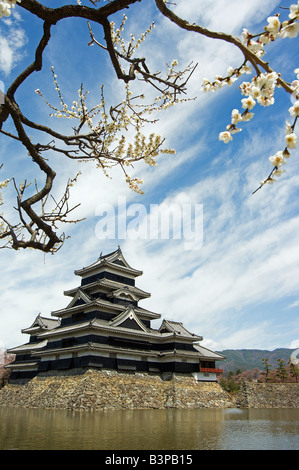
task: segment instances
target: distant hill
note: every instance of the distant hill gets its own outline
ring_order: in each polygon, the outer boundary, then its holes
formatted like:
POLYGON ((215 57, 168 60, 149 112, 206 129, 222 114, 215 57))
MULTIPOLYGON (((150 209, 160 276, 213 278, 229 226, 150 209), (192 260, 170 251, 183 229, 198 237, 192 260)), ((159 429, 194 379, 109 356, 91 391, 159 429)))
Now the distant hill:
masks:
POLYGON ((272 351, 265 350, 251 349, 229 349, 218 352, 226 357, 225 361, 216 364, 223 369, 224 375, 231 371, 236 374, 236 370, 240 369, 241 371, 250 370, 257 368, 264 370, 262 359, 268 359, 272 367, 272 369, 276 369, 278 364, 276 359, 283 359, 286 364, 294 350, 295 349, 279 348, 272 351))

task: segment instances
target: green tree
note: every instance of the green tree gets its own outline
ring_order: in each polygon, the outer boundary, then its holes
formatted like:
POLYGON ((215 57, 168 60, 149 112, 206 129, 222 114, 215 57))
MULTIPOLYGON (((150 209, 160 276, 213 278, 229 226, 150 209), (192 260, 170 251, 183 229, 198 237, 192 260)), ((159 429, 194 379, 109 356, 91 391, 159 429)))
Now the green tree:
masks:
POLYGON ((265 381, 268 382, 269 380, 269 374, 271 367, 271 365, 269 363, 269 359, 265 358, 267 359, 262 359, 263 365, 264 363, 265 372, 263 372, 263 375, 265 375, 265 381))
POLYGON ((228 378, 222 377, 219 382, 223 389, 229 393, 234 393, 238 392, 240 388, 240 384, 237 382, 236 381, 234 375, 232 371, 230 371, 228 375, 228 378))
POLYGON ((297 365, 292 362, 289 360, 288 362, 289 366, 290 376, 295 379, 296 383, 298 382, 299 371, 297 365))
POLYGON ((287 371, 286 369, 284 360, 280 359, 277 359, 278 367, 277 365, 276 371, 276 375, 278 379, 282 382, 283 382, 286 380, 287 376, 287 371))

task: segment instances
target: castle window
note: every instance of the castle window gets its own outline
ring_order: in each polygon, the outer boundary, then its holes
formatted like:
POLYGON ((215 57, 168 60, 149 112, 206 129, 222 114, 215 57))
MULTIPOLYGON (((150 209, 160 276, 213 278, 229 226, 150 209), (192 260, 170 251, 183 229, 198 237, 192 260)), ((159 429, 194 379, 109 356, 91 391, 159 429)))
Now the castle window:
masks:
POLYGON ((82 312, 78 312, 80 313, 76 313, 72 315, 72 322, 74 322, 81 321, 85 319, 85 314, 82 312))

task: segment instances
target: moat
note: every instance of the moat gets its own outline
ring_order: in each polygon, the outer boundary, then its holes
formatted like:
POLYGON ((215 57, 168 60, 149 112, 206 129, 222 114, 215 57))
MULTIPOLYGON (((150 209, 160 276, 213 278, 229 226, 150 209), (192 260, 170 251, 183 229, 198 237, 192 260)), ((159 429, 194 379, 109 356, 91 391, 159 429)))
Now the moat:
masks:
POLYGON ((83 412, 56 410, 32 409, 1 406, 0 411, 0 450, 16 449, 21 450, 299 450, 299 409, 217 409, 117 410, 83 412))

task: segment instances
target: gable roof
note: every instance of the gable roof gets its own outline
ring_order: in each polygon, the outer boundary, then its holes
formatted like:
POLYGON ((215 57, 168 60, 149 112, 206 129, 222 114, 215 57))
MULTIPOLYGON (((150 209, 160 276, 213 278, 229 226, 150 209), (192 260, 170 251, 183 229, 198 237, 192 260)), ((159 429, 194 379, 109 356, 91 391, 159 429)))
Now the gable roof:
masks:
MULTIPOLYGON (((100 287, 104 288, 104 290, 111 292, 111 290, 117 291, 118 290, 124 288, 129 291, 140 299, 147 298, 151 297, 151 294, 135 286, 128 285, 124 285, 123 283, 113 280, 104 278, 84 285, 84 290, 85 292, 90 289, 100 287)), ((64 291, 64 296, 74 296, 80 287, 76 287, 71 289, 64 291)))
POLYGON ((135 269, 130 266, 125 259, 119 246, 115 251, 103 256, 102 253, 96 261, 89 265, 78 270, 74 271, 76 275, 82 276, 95 271, 99 268, 106 267, 114 268, 120 271, 123 271, 134 276, 139 276, 143 274, 143 272, 135 269))
POLYGON ((42 349, 46 346, 48 341, 46 339, 36 343, 28 343, 12 348, 9 349, 8 352, 11 353, 15 354, 20 353, 24 354, 30 352, 36 351, 40 349, 42 349))
POLYGON ((201 354, 201 357, 212 359, 217 361, 220 360, 224 360, 226 359, 225 356, 205 348, 199 344, 194 344, 194 348, 201 354))
POLYGON ((42 317, 40 313, 39 313, 35 319, 31 326, 21 330, 22 333, 26 333, 31 334, 36 333, 42 330, 50 330, 59 326, 60 325, 60 321, 56 319, 46 318, 48 317, 42 317))
POLYGON ((70 308, 74 306, 76 302, 80 299, 86 304, 90 303, 93 299, 85 292, 79 287, 75 295, 71 301, 67 306, 66 308, 70 308))
POLYGON ((140 297, 138 296, 129 289, 128 286, 124 286, 120 288, 112 291, 111 293, 107 294, 107 297, 112 297, 123 298, 127 299, 128 297, 133 300, 136 301, 138 301, 140 297))
POLYGON ((181 322, 170 321, 168 320, 163 320, 163 321, 159 329, 160 332, 165 329, 168 331, 174 333, 172 334, 185 338, 192 339, 192 341, 198 340, 202 340, 203 338, 190 332, 185 328, 181 322))
POLYGON ((149 332, 149 331, 138 317, 133 306, 128 306, 125 311, 120 314, 116 318, 109 322, 111 327, 121 326, 127 319, 131 320, 135 322, 139 328, 145 332, 149 332))

